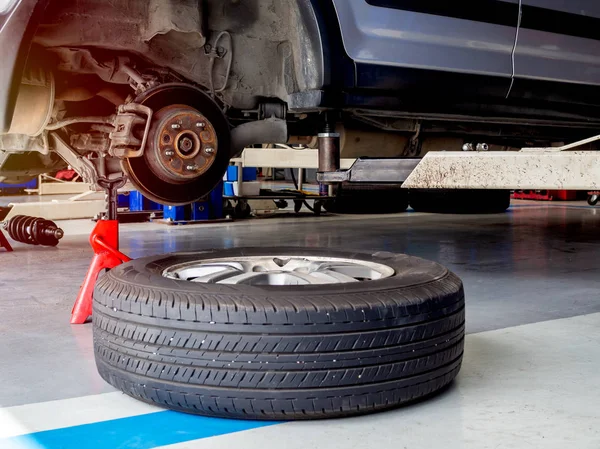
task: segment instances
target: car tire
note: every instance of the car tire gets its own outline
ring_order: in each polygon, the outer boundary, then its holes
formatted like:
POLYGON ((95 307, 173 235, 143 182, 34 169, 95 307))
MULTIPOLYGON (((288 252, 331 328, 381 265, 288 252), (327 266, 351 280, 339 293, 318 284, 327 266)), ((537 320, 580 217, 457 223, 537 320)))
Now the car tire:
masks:
POLYGON ((316 248, 248 248, 146 257, 116 267, 99 280, 94 292, 93 327, 95 358, 100 375, 110 384, 136 399, 177 411, 220 417, 267 420, 315 419, 356 415, 385 410, 430 396, 450 384, 460 370, 464 341, 464 291, 459 278, 439 264, 410 256, 388 253, 355 253, 316 248), (193 282, 164 277, 165 270, 218 258, 274 257, 283 258, 341 259, 388 267, 393 274, 381 279, 344 283, 312 285, 249 285, 193 282))
POLYGON ((408 190, 402 188, 398 185, 391 186, 382 184, 350 184, 346 183, 339 186, 334 200, 326 202, 325 208, 329 213, 346 214, 388 214, 405 212, 408 207, 408 190))
POLYGON ((409 195, 409 202, 412 209, 417 212, 460 214, 486 214, 503 213, 509 208, 511 199, 509 190, 484 190, 474 189, 458 190, 443 189, 433 190, 410 190, 409 195))

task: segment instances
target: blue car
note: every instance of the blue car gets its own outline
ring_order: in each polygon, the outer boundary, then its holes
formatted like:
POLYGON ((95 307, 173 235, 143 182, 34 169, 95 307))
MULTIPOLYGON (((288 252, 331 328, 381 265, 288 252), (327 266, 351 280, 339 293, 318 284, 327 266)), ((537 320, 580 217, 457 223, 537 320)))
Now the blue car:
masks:
POLYGON ((88 181, 124 175, 151 200, 167 204, 185 204, 201 198, 221 180, 231 158, 249 144, 291 142, 308 144, 319 133, 341 133, 343 157, 376 156, 417 157, 431 150, 477 145, 504 150, 527 145, 545 146, 589 136, 600 124, 600 3, 593 0, 480 0, 476 2, 433 0, 17 0, 0 0, 0 182, 17 182, 70 165, 88 181))

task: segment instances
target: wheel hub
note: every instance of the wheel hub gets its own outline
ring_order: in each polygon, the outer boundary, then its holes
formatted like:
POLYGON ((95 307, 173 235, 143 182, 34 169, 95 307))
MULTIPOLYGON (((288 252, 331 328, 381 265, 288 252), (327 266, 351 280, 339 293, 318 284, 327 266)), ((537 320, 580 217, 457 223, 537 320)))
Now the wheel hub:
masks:
POLYGON ((214 127, 206 117, 193 108, 183 105, 172 105, 159 110, 155 116, 155 124, 151 131, 151 143, 148 149, 148 161, 151 168, 160 179, 171 182, 186 182, 204 174, 208 171, 217 157, 218 149, 218 139, 214 127))

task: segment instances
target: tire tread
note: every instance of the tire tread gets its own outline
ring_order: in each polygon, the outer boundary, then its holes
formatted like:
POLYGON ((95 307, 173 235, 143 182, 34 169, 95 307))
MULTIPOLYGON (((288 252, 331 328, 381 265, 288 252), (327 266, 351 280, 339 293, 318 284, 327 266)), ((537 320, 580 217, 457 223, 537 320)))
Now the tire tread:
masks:
POLYGON ((181 284, 167 286, 152 275, 163 266, 139 259, 109 272, 98 281, 94 295, 94 350, 99 373, 107 382, 129 395, 146 402, 185 412, 224 417, 262 419, 311 419, 347 416, 384 410, 424 398, 449 385, 460 369, 464 345, 465 321, 464 294, 461 281, 449 272, 416 285, 368 289, 344 292, 319 291, 311 295, 299 291, 292 294, 250 290, 181 284))

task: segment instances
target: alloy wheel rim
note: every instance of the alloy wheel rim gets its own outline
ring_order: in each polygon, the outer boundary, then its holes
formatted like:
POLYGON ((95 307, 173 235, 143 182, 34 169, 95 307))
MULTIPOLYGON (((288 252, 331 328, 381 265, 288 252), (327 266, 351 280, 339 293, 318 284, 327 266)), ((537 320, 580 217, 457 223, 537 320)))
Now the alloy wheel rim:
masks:
POLYGON ((166 278, 191 282, 211 284, 273 286, 296 285, 316 285, 354 283, 388 278, 395 274, 395 270, 384 264, 356 259, 331 257, 274 255, 275 256, 250 256, 207 259, 177 264, 166 269, 161 273, 166 278))

